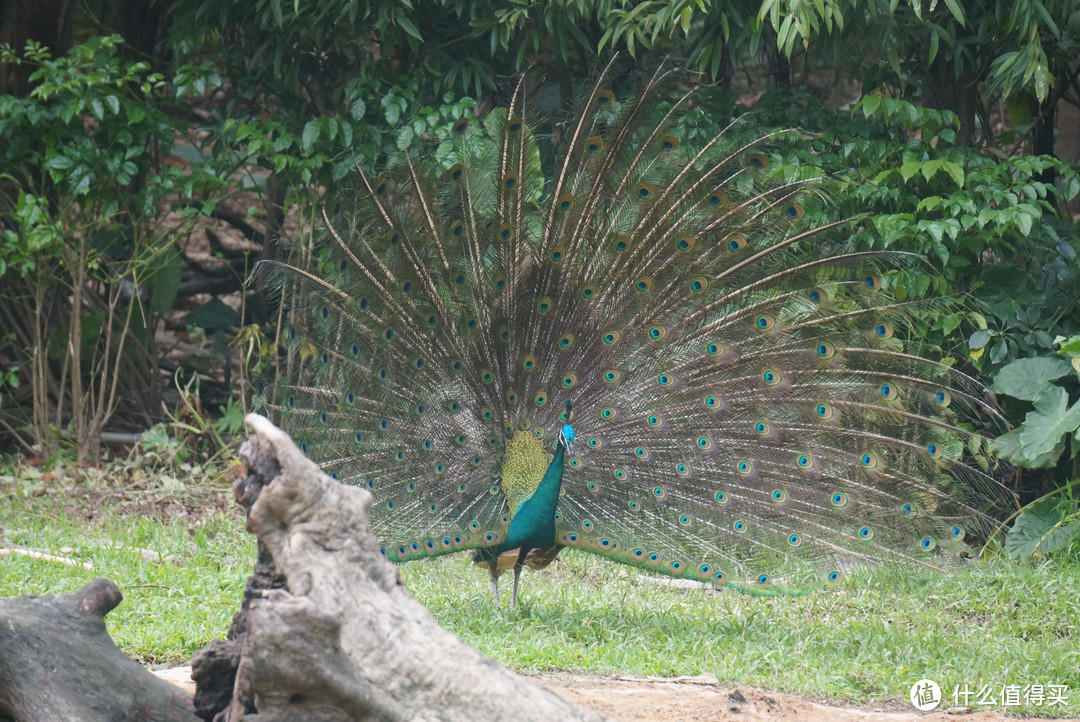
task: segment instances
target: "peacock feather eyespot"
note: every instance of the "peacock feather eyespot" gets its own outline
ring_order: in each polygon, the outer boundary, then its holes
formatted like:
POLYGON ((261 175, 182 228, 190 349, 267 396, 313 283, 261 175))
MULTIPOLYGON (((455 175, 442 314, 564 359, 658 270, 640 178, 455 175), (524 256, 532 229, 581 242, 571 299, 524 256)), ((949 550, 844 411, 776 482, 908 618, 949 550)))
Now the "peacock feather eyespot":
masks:
POLYGON ((452 125, 452 132, 458 135, 463 135, 468 130, 470 123, 469 118, 461 118, 452 125))
POLYGON ((552 306, 552 302, 550 297, 543 297, 536 305, 537 313, 541 315, 547 314, 551 310, 552 306))
POLYGON ((502 176, 502 180, 503 186, 508 189, 512 189, 517 185, 518 177, 516 173, 512 172, 508 172, 502 176))
POLYGON ((493 448, 499 445, 499 440, 497 436, 494 435, 490 435, 486 438, 486 442, 488 446, 493 448))
POLYGON ((489 384, 493 383, 495 378, 494 374, 491 370, 487 369, 482 369, 480 376, 481 381, 485 384, 489 384))
POLYGON ((470 317, 466 319, 465 325, 467 330, 472 331, 477 329, 479 325, 479 319, 475 317, 470 317))
POLYGON ((695 442, 697 448, 702 451, 707 451, 713 449, 713 442, 710 436, 706 435, 700 435, 695 442))
POLYGON ((841 492, 835 492, 831 497, 830 501, 833 507, 840 508, 846 507, 848 503, 848 499, 847 495, 841 492))
POLYGON ((464 167, 460 164, 456 164, 447 171, 447 176, 452 180, 456 181, 460 180, 463 175, 464 171, 464 167))
POLYGON ((664 499, 666 495, 666 491, 662 486, 657 486, 652 489, 652 493, 655 499, 664 499))
POLYGON ((881 277, 875 274, 866 276, 863 280, 863 283, 866 288, 871 291, 879 291, 882 287, 882 281, 881 277))
POLYGON ((775 321, 774 317, 768 314, 759 315, 755 320, 755 326, 759 329, 765 331, 771 330, 775 325, 775 321))
MULTIPOLYGON (((435 464, 432 468, 435 475, 441 475, 445 470, 445 465, 441 462, 435 464)), ((431 511, 435 511, 437 506, 433 503, 431 506, 431 511)))
POLYGON ((924 551, 930 552, 936 548, 936 543, 934 539, 930 537, 926 537, 919 541, 920 548, 924 551))
POLYGON ((645 200, 651 198, 655 192, 655 187, 653 183, 647 181, 638 184, 634 190, 635 195, 640 199, 645 200))
POLYGON ((700 293, 704 291, 708 288, 708 281, 703 277, 696 277, 690 281, 689 287, 692 293, 700 293))
POLYGON ((683 234, 676 238, 675 244, 676 248, 679 252, 686 252, 691 250, 696 244, 696 240, 693 235, 687 234, 683 234))
POLYGON ((950 533, 953 538, 957 540, 961 540, 965 538, 966 532, 962 526, 956 525, 958 526, 954 526, 950 529, 950 533))
POLYGON ((554 263, 559 263, 563 261, 565 257, 566 252, 564 246, 556 246, 551 252, 549 256, 550 260, 554 263))
POLYGON ((629 501, 627 506, 630 511, 638 511, 640 508, 640 504, 636 501, 629 501))
POLYGON ((652 279, 648 277, 641 277, 635 281, 634 287, 637 292, 642 293, 650 291, 653 285, 652 279))
POLYGON ((647 560, 649 563, 654 565, 659 563, 662 559, 661 555, 657 552, 650 552, 647 557, 647 560))
POLYGON ((771 424, 765 421, 759 421, 755 422, 754 429, 756 433, 760 436, 765 436, 771 433, 772 429, 771 424))
POLYGON ((677 149, 680 144, 680 140, 677 136, 671 135, 665 135, 660 140, 660 147, 662 151, 669 152, 677 149))
POLYGON ((394 338, 395 333, 393 328, 388 327, 383 330, 382 336, 384 340, 389 341, 394 338))
POLYGON ((918 508, 913 504, 908 503, 903 505, 902 510, 902 514, 906 517, 913 517, 918 515, 918 508))
POLYGON ((783 206, 782 211, 783 213, 788 219, 795 220, 803 217, 804 213, 803 207, 798 203, 788 203, 783 206))
POLYGON ((755 468, 753 462, 746 460, 739 460, 736 465, 737 470, 740 475, 745 476, 751 475, 755 472, 755 468))
POLYGON ((767 386, 775 386, 781 383, 782 380, 782 376, 779 371, 771 369, 765 371, 762 375, 762 379, 767 386))
POLYGON ((657 376, 656 379, 657 383, 662 387, 667 387, 672 385, 675 381, 675 377, 670 374, 662 373, 657 376))
POLYGON ((603 333, 602 338, 602 342, 606 345, 612 345, 618 342, 620 338, 620 333, 614 330, 610 330, 603 333))
POLYGON ((747 525, 744 521, 740 520, 735 522, 732 526, 733 530, 738 533, 744 533, 747 529, 747 525))
POLYGON ((468 437, 464 434, 458 434, 454 439, 454 443, 460 446, 464 446, 467 441, 468 437))
POLYGON ((368 309, 369 305, 369 301, 366 297, 362 297, 357 300, 357 304, 360 309, 364 310, 368 309))
POLYGON ((413 289, 412 281, 403 281, 400 287, 402 292, 406 294, 410 293, 413 289))
POLYGON ((590 520, 586 519, 581 522, 581 526, 584 531, 588 532, 592 530, 594 524, 590 520))
POLYGON ((819 419, 825 420, 829 420, 834 417, 835 413, 832 407, 826 403, 820 403, 815 408, 815 413, 819 419))
POLYGON ((646 448, 638 446, 634 450, 635 455, 639 458, 643 458, 643 459, 648 457, 648 451, 646 448))
POLYGON ((556 200, 557 208, 561 211, 565 212, 571 210, 574 204, 574 196, 569 193, 564 193, 559 195, 556 200))
POLYGON ((668 566, 671 573, 678 575, 684 571, 683 564, 679 561, 671 561, 668 566))
POLYGON ((506 128, 509 133, 516 133, 520 131, 524 125, 524 121, 521 117, 515 116, 508 119, 506 128))
POLYGON ((679 517, 679 524, 685 526, 691 525, 692 521, 691 517, 685 514, 684 514, 679 517))
POLYGON ((299 447, 302 453, 306 455, 308 450, 308 447, 306 443, 300 443, 299 447))
POLYGON ((330 360, 330 356, 328 352, 324 351, 320 355, 320 360, 324 366, 329 364, 330 360))
POLYGON ((374 195, 379 196, 385 195, 388 187, 386 182, 379 182, 374 189, 374 195))
POLYGON ((511 334, 511 330, 509 326, 500 326, 498 333, 498 338, 501 342, 506 343, 510 342, 511 334))
POLYGON ((365 483, 368 489, 374 489, 376 485, 376 483, 374 479, 368 478, 365 483))
POLYGON ((336 472, 331 472, 329 476, 336 481, 339 480, 339 476, 338 472, 334 471, 336 472))
POLYGON ((451 224, 449 229, 451 234, 456 237, 460 237, 464 234, 465 228, 464 223, 460 220, 456 220, 451 224))
POLYGON ((871 541, 874 537, 874 531, 871 527, 865 526, 859 530, 858 534, 860 538, 865 541, 871 541))
POLYGON ((685 477, 690 476, 690 468, 687 464, 683 463, 678 463, 675 467, 676 472, 678 476, 685 477))
POLYGON ((288 339, 292 341, 296 340, 297 336, 297 332, 294 327, 290 326, 287 331, 288 339))
POLYGON ((363 443, 364 439, 364 434, 361 432, 355 432, 353 436, 353 442, 358 445, 363 443))
POLYGON ((586 300, 591 299, 595 295, 597 290, 595 285, 591 284, 587 284, 582 287, 581 293, 581 297, 586 300))
POLYGON ((391 500, 387 500, 386 505, 387 509, 391 509, 392 510, 395 506, 396 505, 394 500, 390 499, 391 500))
POLYGON ((636 548, 631 551, 631 556, 635 558, 644 558, 646 554, 645 550, 640 548, 636 548))
POLYGON ((944 389, 940 389, 936 391, 934 396, 936 403, 943 407, 947 407, 951 402, 951 396, 950 392, 944 389))
POLYGON ((656 341, 662 340, 667 334, 665 327, 657 325, 649 328, 647 332, 648 335, 651 340, 656 341))
POLYGON ((840 573, 836 571, 831 571, 826 578, 828 583, 834 583, 840 580, 840 573))
POLYGON ((755 581, 760 585, 767 585, 770 581, 770 577, 766 574, 760 574, 755 581))
POLYGON ((510 390, 505 395, 506 402, 511 405, 517 404, 519 398, 517 392, 510 390))
POLYGON ((595 154, 600 152, 605 145, 601 136, 592 136, 585 142, 585 151, 590 154, 595 154))
POLYGON ((863 468, 872 470, 877 468, 880 462, 878 457, 875 453, 865 452, 860 458, 860 462, 863 468))
POLYGON ((808 298, 815 304, 822 304, 830 299, 826 290, 819 288, 813 288, 808 293, 808 298))
POLYGON ((760 153, 749 154, 746 161, 748 166, 754 169, 762 170, 768 168, 769 164, 769 159, 764 155, 760 153))
POLYGON ((593 437, 587 440, 587 445, 591 448, 596 449, 602 447, 602 442, 599 438, 593 437))
POLYGON ((798 456, 797 461, 798 466, 803 469, 813 469, 816 465, 816 460, 812 454, 802 454, 798 456))
POLYGON ((706 198, 709 205, 715 208, 721 209, 727 206, 728 200, 727 195, 721 191, 714 191, 706 198))
POLYGON ((576 458, 570 458, 568 462, 571 468, 577 469, 580 466, 581 462, 576 458))
POLYGON ((507 514, 503 514, 500 518, 500 523, 503 525, 507 525, 509 524, 511 520, 509 515, 507 514))
POLYGON ((647 419, 647 423, 651 426, 655 427, 661 425, 662 421, 660 417, 655 415, 650 415, 647 419))
POLYGON ((504 241, 508 241, 512 238, 513 234, 513 227, 509 224, 502 224, 499 229, 498 236, 500 240, 504 241))
POLYGON ((613 244, 613 248, 616 253, 622 253, 626 251, 630 248, 632 241, 631 237, 628 235, 621 235, 614 239, 613 244))
POLYGON ((927 452, 931 458, 937 458, 941 457, 942 453, 942 449, 940 445, 935 442, 930 442, 926 447, 927 452))
POLYGON ((528 354, 523 356, 521 361, 521 365, 524 370, 528 372, 532 371, 536 368, 537 362, 535 356, 528 354))
POLYGON ((707 409, 716 409, 720 407, 720 400, 717 396, 709 395, 704 397, 703 402, 707 409))
POLYGON ((740 252, 746 245, 746 238, 740 235, 733 235, 726 240, 725 244, 728 251, 733 252, 740 252))
POLYGON ((351 392, 348 392, 343 399, 345 404, 351 406, 355 404, 356 398, 355 394, 351 392))
POLYGON ((449 370, 453 373, 460 373, 463 369, 463 364, 460 360, 456 359, 451 359, 449 365, 449 370))
POLYGON ((879 387, 879 392, 882 397, 883 398, 889 401, 896 400, 899 396, 899 391, 898 387, 891 383, 886 382, 879 387))
POLYGON ((324 320, 328 320, 330 315, 330 310, 326 305, 322 305, 319 311, 319 316, 324 320))
POLYGON ((572 388, 577 384, 577 378, 576 374, 570 373, 563 376, 561 380, 562 387, 567 389, 572 388))
POLYGON ((715 572, 713 576, 715 581, 718 583, 725 583, 727 576, 724 572, 715 572))
POLYGON ((613 474, 614 478, 618 481, 622 481, 626 480, 628 475, 625 470, 621 469, 614 469, 613 474))
POLYGON ((801 546, 802 542, 802 537, 798 534, 792 533, 787 536, 786 540, 789 545, 793 547, 801 546))
POLYGON ((386 419, 382 419, 377 422, 377 429, 381 431, 387 431, 390 427, 390 422, 386 419))
POLYGON ((493 411, 489 408, 484 407, 480 409, 481 417, 484 421, 491 421, 494 415, 493 411))
POLYGON ((787 501, 788 497, 787 493, 783 490, 777 489, 771 493, 771 497, 774 503, 781 504, 785 503, 787 501))
POLYGON ((414 406, 414 411, 418 416, 422 416, 426 413, 427 409, 426 405, 422 403, 419 403, 414 406))
POLYGON ((387 241, 392 245, 396 245, 400 242, 401 238, 400 233, 392 229, 387 235, 387 241))
POLYGON ((610 407, 605 407, 601 410, 600 415, 606 420, 611 420, 615 418, 617 414, 614 408, 610 407))
POLYGON ((892 324, 885 322, 880 322, 875 327, 875 334, 882 339, 887 339, 892 338, 894 331, 892 324))
POLYGON ((342 259, 339 263, 338 269, 342 272, 346 271, 349 267, 349 263, 346 259, 342 259))
POLYGON ((706 351, 708 355, 713 356, 721 355, 725 352, 726 348, 723 343, 714 341, 706 343, 706 351))
POLYGON ((714 496, 717 503, 721 505, 726 505, 729 500, 728 493, 721 491, 717 491, 714 496))
POLYGON ((574 341, 574 336, 571 334, 565 334, 559 337, 557 344, 560 350, 564 350, 568 349, 573 345, 574 341))
POLYGON ((611 104, 615 101, 615 97, 612 91, 606 89, 598 90, 595 96, 595 101, 598 106, 606 106, 611 104))
POLYGON ((534 403, 538 406, 543 406, 547 403, 548 397, 547 393, 543 391, 539 391, 534 397, 534 403))
POLYGON ((817 345, 815 349, 817 356, 823 359, 832 359, 835 355, 835 347, 830 343, 826 342, 822 342, 817 345))
POLYGON ((286 397, 286 407, 289 409, 293 409, 295 406, 295 397, 291 394, 286 397))

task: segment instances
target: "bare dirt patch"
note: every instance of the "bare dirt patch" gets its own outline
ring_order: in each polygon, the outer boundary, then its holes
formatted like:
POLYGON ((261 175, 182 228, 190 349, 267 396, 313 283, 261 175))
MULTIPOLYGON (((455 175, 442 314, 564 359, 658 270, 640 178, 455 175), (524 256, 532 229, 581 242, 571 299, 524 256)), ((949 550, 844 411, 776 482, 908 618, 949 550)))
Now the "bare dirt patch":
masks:
MULTIPOLYGON (((534 683, 551 689, 583 706, 624 722, 822 722, 1004 722, 1013 718, 992 712, 938 711, 926 713, 898 705, 894 708, 867 706, 839 706, 807 697, 749 687, 724 685, 704 677, 665 679, 643 678, 612 678, 562 673, 527 676, 534 683)), ((190 666, 154 671, 159 677, 193 693, 195 684, 190 680, 190 666)))

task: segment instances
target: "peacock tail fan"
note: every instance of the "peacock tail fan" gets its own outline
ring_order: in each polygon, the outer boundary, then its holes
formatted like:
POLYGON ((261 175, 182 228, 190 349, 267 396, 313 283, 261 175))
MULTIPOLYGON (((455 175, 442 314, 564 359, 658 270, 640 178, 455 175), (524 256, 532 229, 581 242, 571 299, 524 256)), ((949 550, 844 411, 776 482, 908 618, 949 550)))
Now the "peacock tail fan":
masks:
POLYGON ((582 95, 571 114, 552 128, 530 108, 524 80, 502 108, 456 122, 435 153, 407 153, 377 171, 359 170, 351 183, 335 190, 322 213, 323 232, 307 262, 264 261, 258 271, 287 309, 286 356, 264 399, 270 414, 328 474, 373 493, 372 526, 391 561, 406 561, 470 549, 501 548, 514 515, 536 486, 520 469, 552 462, 564 424, 573 423, 577 441, 566 448, 552 542, 667 575, 766 590, 778 564, 793 557, 826 582, 867 561, 938 567, 966 551, 965 538, 983 535, 996 524, 987 513, 1008 499, 987 454, 985 431, 1002 423, 980 384, 945 365, 906 353, 899 333, 928 302, 898 301, 888 290, 898 267, 920 262, 904 254, 851 248, 843 224, 811 224, 800 202, 828 202, 806 182, 777 179, 768 169, 775 134, 746 140, 743 124, 695 144, 683 123, 696 102, 682 75, 663 66, 629 94, 616 93, 610 65, 582 95), (514 438, 536 440, 520 454, 508 459, 508 445, 514 438))

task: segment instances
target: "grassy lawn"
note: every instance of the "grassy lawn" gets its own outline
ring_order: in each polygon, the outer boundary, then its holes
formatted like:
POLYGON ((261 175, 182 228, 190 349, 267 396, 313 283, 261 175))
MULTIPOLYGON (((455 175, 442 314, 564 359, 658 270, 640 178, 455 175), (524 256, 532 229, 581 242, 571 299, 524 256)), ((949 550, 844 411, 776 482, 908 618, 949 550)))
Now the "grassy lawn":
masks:
MULTIPOLYGON (((826 591, 793 598, 760 598, 735 593, 676 588, 584 553, 566 553, 552 569, 524 575, 519 609, 514 613, 491 606, 486 572, 472 567, 465 555, 401 567, 407 585, 445 627, 504 664, 521 671, 563 670, 614 675, 716 675, 720 680, 853 702, 905 703, 912 683, 924 677, 936 680, 948 696, 957 685, 975 692, 988 685, 999 704, 1003 685, 1068 685, 1066 707, 1009 705, 1009 713, 1080 718, 1080 565, 1057 560, 1036 565, 991 561, 944 576, 930 576, 905 570, 880 570, 856 574, 826 591)), ((70 591, 101 575, 118 582, 126 600, 105 619, 115 640, 128 654, 147 662, 185 663, 208 640, 223 637, 237 607, 255 549, 223 479, 193 471, 188 475, 140 474, 127 468, 117 479, 95 470, 41 472, 22 467, 0 472, 0 546, 22 546, 93 564, 93 570, 15 555, 0 557, 0 596, 70 591)))

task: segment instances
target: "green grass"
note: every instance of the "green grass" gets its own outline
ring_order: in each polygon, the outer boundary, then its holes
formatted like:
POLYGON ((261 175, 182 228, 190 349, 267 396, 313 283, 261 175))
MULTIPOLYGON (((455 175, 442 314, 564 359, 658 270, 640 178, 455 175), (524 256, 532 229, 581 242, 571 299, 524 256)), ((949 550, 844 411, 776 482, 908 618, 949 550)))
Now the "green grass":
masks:
MULTIPOLYGON (((939 577, 899 570, 860 571, 839 585, 798 597, 754 597, 736 593, 673 588, 632 570, 583 553, 564 553, 557 564, 541 573, 525 572, 517 612, 492 607, 486 573, 470 564, 466 555, 402 566, 405 583, 445 627, 504 664, 520 671, 563 670, 601 674, 673 676, 711 673, 723 681, 806 694, 844 702, 906 705, 911 684, 924 677, 936 680, 948 696, 957 684, 976 691, 986 684, 1000 692, 1002 685, 1067 684, 1069 701, 1066 707, 1009 706, 1008 712, 1059 717, 1080 717, 1080 570, 1075 561, 1053 560, 1038 565, 991 561, 939 577)), ((220 500, 228 485, 210 478, 189 482, 181 493, 153 488, 121 494, 122 502, 80 500, 69 485, 45 489, 18 477, 0 476, 0 542, 48 550, 74 547, 71 556, 94 563, 94 571, 15 556, 0 557, 0 596, 71 591, 97 576, 109 576, 121 586, 126 600, 105 619, 115 640, 129 654, 142 660, 182 663, 208 641, 224 636, 254 559, 254 544, 244 531, 241 513, 220 500), (131 511, 166 508, 175 494, 186 494, 187 516, 163 514, 141 519, 131 511), (157 551, 163 559, 153 562, 115 543, 157 551), (155 495, 157 506, 144 504, 140 495, 155 495)), ((509 597, 510 576, 503 579, 504 600, 509 597)))

